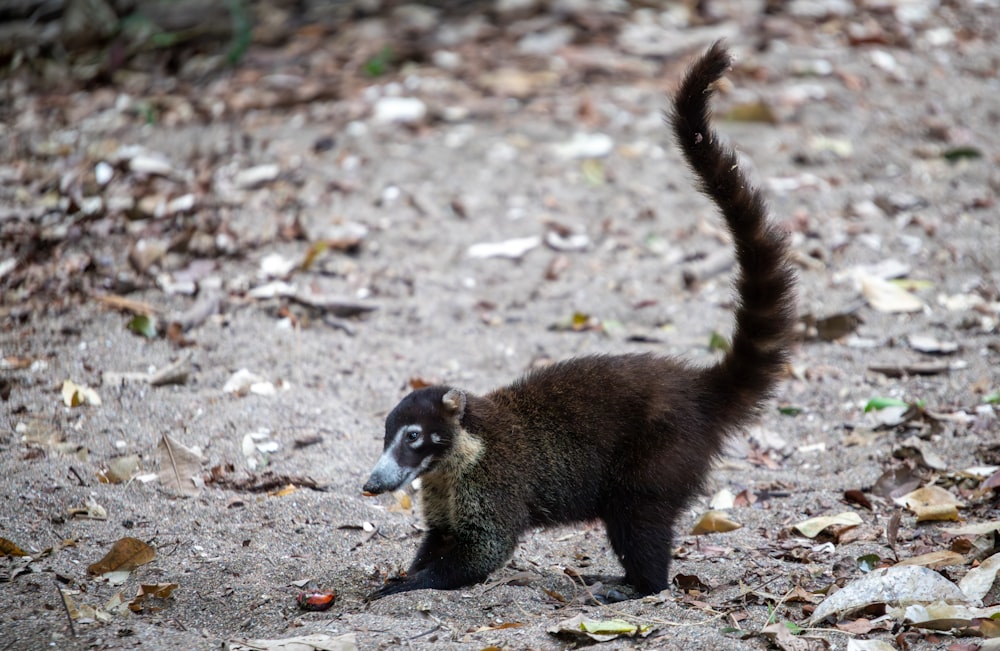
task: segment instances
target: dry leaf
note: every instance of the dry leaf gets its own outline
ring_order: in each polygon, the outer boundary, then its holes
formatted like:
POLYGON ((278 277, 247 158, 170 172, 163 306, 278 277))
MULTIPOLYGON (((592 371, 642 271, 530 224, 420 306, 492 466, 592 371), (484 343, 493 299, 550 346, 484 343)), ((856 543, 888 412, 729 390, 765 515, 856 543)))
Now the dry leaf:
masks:
POLYGON ((85 405, 100 406, 102 403, 100 397, 95 390, 85 385, 79 385, 70 380, 65 380, 62 386, 62 396, 64 404, 69 407, 75 407, 85 405))
POLYGON ((898 565, 910 565, 927 567, 933 569, 938 569, 944 567, 958 565, 964 565, 966 561, 964 556, 955 552, 947 550, 926 553, 899 561, 898 565))
POLYGON ((140 464, 140 459, 138 455, 132 454, 111 459, 108 463, 108 468, 98 472, 98 479, 103 483, 120 483, 130 480, 139 468, 140 464))
POLYGON ((817 607, 809 621, 810 626, 832 616, 841 616, 875 604, 897 605, 901 603, 916 604, 927 604, 939 601, 951 603, 965 603, 967 598, 957 586, 936 572, 925 567, 899 565, 888 568, 873 570, 861 578, 850 583, 829 597, 817 607))
POLYGON ((795 635, 786 622, 775 622, 761 629, 761 634, 768 638, 782 651, 812 651, 829 648, 828 643, 818 638, 795 635))
POLYGON ((132 601, 128 603, 127 608, 133 612, 140 612, 144 610, 145 602, 150 598, 165 599, 171 597, 174 590, 178 588, 178 584, 174 583, 162 583, 158 584, 141 584, 138 589, 136 596, 132 601))
POLYGON ((163 434, 158 449, 160 465, 159 479, 164 488, 183 496, 193 496, 199 493, 203 483, 200 476, 201 466, 201 459, 199 454, 173 440, 169 435, 163 434))
POLYGON ((11 541, 5 538, 0 538, 0 556, 6 556, 11 557, 16 556, 20 557, 23 556, 27 556, 27 554, 11 541))
POLYGON ((155 558, 155 550, 142 541, 131 537, 126 537, 117 541, 109 552, 99 561, 88 566, 87 573, 91 575, 101 575, 116 571, 130 571, 141 565, 148 563, 155 558))
POLYGON ((269 496, 280 497, 284 497, 292 494, 298 491, 298 488, 293 484, 288 484, 283 487, 275 491, 269 492, 269 496))
POLYGON ((727 513, 717 510, 712 510, 703 514, 691 531, 691 535, 702 535, 710 533, 718 533, 730 531, 741 528, 742 525, 730 519, 727 513))
POLYGON ((1000 570, 1000 554, 995 554, 984 560, 978 567, 970 569, 958 584, 962 591, 973 602, 978 602, 986 596, 997 581, 997 575, 1000 570))
POLYGON ((941 530, 948 534, 954 536, 977 535, 975 536, 991 534, 1000 529, 1000 521, 992 521, 990 522, 971 524, 959 527, 945 528, 941 530))
POLYGON ((586 641, 593 640, 604 642, 612 640, 622 635, 631 636, 638 635, 644 637, 653 631, 649 625, 636 625, 621 619, 605 620, 592 620, 581 613, 569 619, 561 621, 547 629, 550 634, 561 636, 568 636, 574 639, 586 641))
POLYGON ((874 276, 862 276, 861 281, 861 290, 868 303, 876 310, 887 313, 906 313, 922 311, 926 305, 920 299, 898 285, 874 276))
POLYGON ((829 516, 820 516, 808 519, 792 526, 803 535, 809 538, 813 538, 830 526, 856 526, 862 523, 862 519, 856 512, 845 512, 840 514, 829 516))
POLYGON ((950 492, 937 486, 928 485, 911 492, 894 500, 898 505, 906 507, 916 514, 918 522, 931 521, 958 520, 958 514, 957 509, 965 505, 954 497, 950 492))

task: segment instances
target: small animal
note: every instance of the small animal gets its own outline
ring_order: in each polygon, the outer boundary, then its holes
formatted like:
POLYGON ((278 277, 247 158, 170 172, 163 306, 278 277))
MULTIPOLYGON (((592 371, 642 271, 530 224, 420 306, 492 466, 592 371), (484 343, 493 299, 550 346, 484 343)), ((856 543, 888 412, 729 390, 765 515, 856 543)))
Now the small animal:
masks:
POLYGON ((419 477, 427 531, 406 574, 387 580, 370 598, 419 589, 454 589, 483 581, 513 555, 519 535, 529 528, 598 519, 603 520, 610 543, 636 596, 667 589, 675 521, 690 498, 700 490, 726 436, 753 421, 785 371, 795 317, 794 300, 795 275, 790 265, 785 234, 768 221, 764 197, 742 174, 735 151, 722 144, 708 122, 713 85, 730 68, 730 56, 722 43, 716 43, 689 69, 675 97, 669 121, 685 159, 698 178, 700 188, 719 208, 733 237, 739 270, 734 332, 729 350, 717 364, 702 368, 678 359, 650 354, 596 355, 570 359, 529 373, 512 383, 481 396, 448 386, 425 387, 408 394, 387 416, 383 451, 363 489, 367 495, 399 489, 419 477))

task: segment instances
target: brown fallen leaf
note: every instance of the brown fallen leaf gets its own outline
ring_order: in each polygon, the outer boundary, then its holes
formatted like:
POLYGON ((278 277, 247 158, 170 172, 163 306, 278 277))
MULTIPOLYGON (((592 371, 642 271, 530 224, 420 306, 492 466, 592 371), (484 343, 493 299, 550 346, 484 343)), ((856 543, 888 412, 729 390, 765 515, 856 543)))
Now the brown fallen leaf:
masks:
POLYGON ((917 489, 922 481, 921 477, 912 464, 905 464, 887 469, 876 481, 870 492, 879 497, 893 499, 917 489))
POLYGON ((855 489, 849 489, 844 492, 843 496, 845 501, 856 504, 872 512, 873 506, 870 500, 864 494, 861 490, 855 489))
POLYGON ((129 313, 141 315, 152 316, 156 314, 157 310, 152 305, 115 295, 91 294, 91 298, 110 308, 129 313))
POLYGON ((136 596, 132 601, 128 603, 128 609, 134 612, 142 612, 146 607, 147 600, 151 598, 162 599, 166 599, 171 597, 174 590, 178 589, 178 584, 174 583, 161 583, 159 584, 141 584, 138 589, 136 596))
POLYGON ((771 640, 781 651, 815 651, 821 649, 828 649, 829 645, 824 639, 795 635, 785 622, 775 622, 761 629, 761 634, 771 640))
POLYGON ((939 550, 900 560, 898 565, 914 565, 926 567, 933 569, 938 569, 949 566, 960 566, 965 564, 965 557, 961 554, 947 550, 939 550))
POLYGON ((863 520, 860 516, 853 512, 845 512, 835 515, 813 517, 793 525, 793 528, 803 535, 809 538, 813 538, 826 529, 833 526, 844 527, 852 527, 862 524, 863 520))
POLYGON ((87 571, 88 575, 99 575, 115 571, 131 571, 137 567, 150 562, 155 558, 155 550, 142 541, 131 537, 126 537, 117 541, 106 555, 99 561, 88 566, 87 571))
POLYGON ((0 538, 0 556, 6 556, 10 557, 19 556, 27 556, 27 554, 14 543, 6 538, 0 538))
POLYGON ((840 622, 835 625, 837 629, 856 635, 864 635, 872 631, 875 627, 870 620, 862 618, 850 620, 840 622))

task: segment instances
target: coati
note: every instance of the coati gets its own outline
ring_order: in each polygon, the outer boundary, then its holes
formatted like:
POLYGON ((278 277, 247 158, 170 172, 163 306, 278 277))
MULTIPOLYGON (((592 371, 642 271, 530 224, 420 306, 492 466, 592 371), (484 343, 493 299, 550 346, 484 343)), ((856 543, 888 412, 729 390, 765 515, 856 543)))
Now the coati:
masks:
POLYGON ((483 581, 511 557, 520 534, 531 527, 601 519, 614 550, 637 596, 667 589, 672 546, 672 526, 686 503, 701 488, 726 436, 753 419, 784 373, 794 321, 794 274, 790 265, 785 234, 768 222, 763 194, 744 178, 733 150, 721 144, 708 123, 712 86, 730 67, 729 53, 717 42, 688 71, 675 98, 669 120, 686 161, 698 177, 700 189, 720 208, 734 240, 739 270, 734 333, 729 351, 716 365, 700 369, 680 360, 651 354, 599 355, 576 358, 533 371, 509 385, 479 396, 448 386, 425 387, 408 394, 387 416, 383 452, 363 489, 367 495, 392 491, 422 476, 422 498, 427 531, 407 574, 388 580, 371 598, 424 588, 453 589, 483 581))

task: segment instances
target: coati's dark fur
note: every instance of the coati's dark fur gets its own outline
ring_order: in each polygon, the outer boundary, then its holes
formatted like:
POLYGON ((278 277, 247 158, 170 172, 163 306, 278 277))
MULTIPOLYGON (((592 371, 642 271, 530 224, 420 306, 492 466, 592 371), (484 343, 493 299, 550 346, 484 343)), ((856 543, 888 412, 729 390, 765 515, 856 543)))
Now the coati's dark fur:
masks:
POLYGON ((700 490, 726 436, 753 421, 785 370, 794 318, 794 274, 789 264, 786 237, 768 221, 763 196, 741 173, 735 152, 721 144, 708 122, 712 86, 731 65, 727 50, 718 42, 688 71, 675 98, 670 121, 677 140, 704 193, 718 205, 733 236, 739 267, 735 328, 729 352, 714 366, 700 369, 680 360, 648 354, 579 357, 534 371, 507 386, 479 397, 445 385, 417 390, 403 399, 386 418, 385 451, 364 489, 371 494, 396 489, 420 475, 427 533, 406 575, 390 579, 373 597, 422 588, 452 589, 482 581, 511 557, 520 534, 531 527, 603 519, 611 544, 637 594, 655 593, 667 588, 675 519, 692 496, 700 490))

